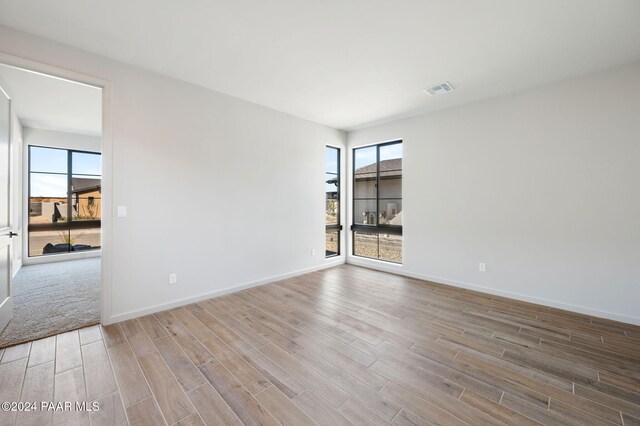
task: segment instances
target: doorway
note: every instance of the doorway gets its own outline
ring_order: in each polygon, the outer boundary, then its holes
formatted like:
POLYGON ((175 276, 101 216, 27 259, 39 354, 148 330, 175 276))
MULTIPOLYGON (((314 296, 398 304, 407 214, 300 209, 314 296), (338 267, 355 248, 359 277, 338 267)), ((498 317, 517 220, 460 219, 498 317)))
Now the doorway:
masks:
POLYGON ((102 311, 101 289, 102 225, 102 121, 103 93, 100 87, 0 63, 0 84, 10 97, 10 203, 10 228, 17 231, 10 247, 9 265, 10 279, 10 302, 13 306, 12 318, 0 333, 0 348, 100 323, 102 311))

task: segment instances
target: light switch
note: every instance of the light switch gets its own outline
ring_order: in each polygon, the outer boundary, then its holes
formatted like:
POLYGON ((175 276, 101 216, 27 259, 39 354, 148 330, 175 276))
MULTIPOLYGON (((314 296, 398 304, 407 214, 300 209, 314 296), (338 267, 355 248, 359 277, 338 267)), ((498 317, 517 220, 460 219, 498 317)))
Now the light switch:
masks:
POLYGON ((126 217, 127 215, 127 207, 125 206, 118 206, 117 212, 117 216, 120 217, 126 217))

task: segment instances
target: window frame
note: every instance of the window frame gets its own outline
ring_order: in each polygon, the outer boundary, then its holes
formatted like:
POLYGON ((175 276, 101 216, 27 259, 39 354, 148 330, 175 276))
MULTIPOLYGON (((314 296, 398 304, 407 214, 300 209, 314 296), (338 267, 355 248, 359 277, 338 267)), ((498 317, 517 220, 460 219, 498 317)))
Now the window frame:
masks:
MULTIPOLYGON (((72 216, 73 209, 72 200, 73 162, 72 158, 74 153, 98 155, 102 158, 102 153, 93 151, 73 149, 39 145, 28 145, 27 196, 27 205, 30 206, 32 196, 31 192, 32 188, 31 181, 32 174, 66 175, 61 172, 46 172, 32 171, 32 148, 53 149, 67 152, 67 198, 66 221, 62 222, 46 223, 40 223, 34 224, 30 223, 30 207, 27 208, 27 236, 26 240, 27 256, 33 258, 48 256, 44 254, 30 256, 30 233, 42 231, 66 231, 70 232, 76 230, 102 228, 100 219, 73 221, 72 216)), ((92 176, 99 176, 79 173, 75 175, 92 176)), ((68 254, 73 252, 61 252, 55 254, 68 254)), ((99 179, 102 181, 102 172, 99 179)), ((100 250, 99 247, 93 250, 100 250)))
MULTIPOLYGON (((326 245, 325 246, 325 258, 331 258, 341 256, 341 244, 342 238, 341 236, 343 228, 341 220, 342 201, 341 196, 342 191, 341 188, 342 184, 341 163, 341 149, 342 148, 330 145, 325 145, 325 156, 327 148, 334 149, 336 152, 337 161, 336 172, 337 184, 336 199, 338 203, 336 224, 328 225, 325 218, 325 242, 327 233, 332 232, 337 232, 338 237, 337 240, 337 251, 333 254, 327 254, 326 245)), ((326 211, 326 204, 327 198, 325 189, 325 213, 326 211)), ((325 169, 325 178, 327 174, 326 166, 325 169)))
POLYGON ((398 265, 402 265, 402 262, 395 262, 379 258, 379 251, 377 258, 359 255, 356 254, 355 245, 356 240, 355 236, 357 232, 374 234, 378 234, 378 242, 380 234, 398 235, 403 236, 403 225, 399 225, 379 224, 380 202, 380 149, 386 146, 398 144, 403 144, 403 139, 396 140, 374 144, 361 146, 352 148, 352 188, 351 225, 350 230, 352 231, 351 246, 351 254, 356 257, 392 263, 398 265), (355 194, 356 186, 356 150, 370 148, 376 147, 376 196, 375 200, 376 210, 376 225, 371 225, 357 224, 355 216, 356 214, 356 203, 357 199, 355 194))

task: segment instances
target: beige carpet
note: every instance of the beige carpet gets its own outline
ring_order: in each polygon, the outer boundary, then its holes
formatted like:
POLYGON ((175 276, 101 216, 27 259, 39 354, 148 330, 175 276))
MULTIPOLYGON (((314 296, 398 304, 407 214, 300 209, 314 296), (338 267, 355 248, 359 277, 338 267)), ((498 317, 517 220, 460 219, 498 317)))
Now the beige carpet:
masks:
POLYGON ((0 348, 45 337, 99 323, 100 319, 100 274, 101 260, 96 258, 37 265, 24 266, 17 275, 13 282, 14 316, 0 336, 0 348))

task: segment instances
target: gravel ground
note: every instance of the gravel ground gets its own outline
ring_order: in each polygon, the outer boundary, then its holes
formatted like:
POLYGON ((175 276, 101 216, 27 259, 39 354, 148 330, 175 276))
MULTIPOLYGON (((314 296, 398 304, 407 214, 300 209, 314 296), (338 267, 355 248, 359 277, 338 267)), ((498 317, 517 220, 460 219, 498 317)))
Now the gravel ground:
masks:
POLYGON ((380 234, 378 243, 378 236, 373 234, 356 234, 355 239, 355 255, 373 258, 392 262, 401 263, 402 261, 402 237, 393 235, 380 234), (379 254, 378 251, 378 245, 379 243, 379 254))
POLYGON ((338 248, 338 240, 337 233, 326 233, 326 250, 329 251, 333 252, 337 252, 338 248))
MULTIPOLYGON (((378 236, 374 234, 364 234, 358 233, 356 236, 355 255, 399 263, 402 263, 402 237, 394 235, 380 234, 379 248, 380 252, 378 254, 378 236)), ((326 250, 334 252, 338 251, 338 239, 336 233, 326 233, 326 250)))

